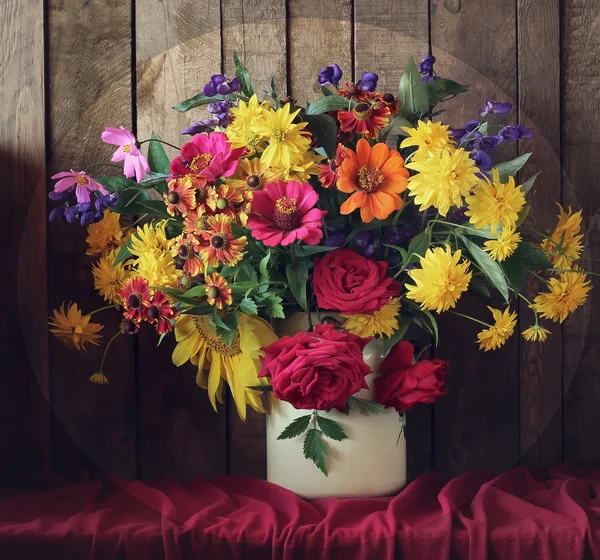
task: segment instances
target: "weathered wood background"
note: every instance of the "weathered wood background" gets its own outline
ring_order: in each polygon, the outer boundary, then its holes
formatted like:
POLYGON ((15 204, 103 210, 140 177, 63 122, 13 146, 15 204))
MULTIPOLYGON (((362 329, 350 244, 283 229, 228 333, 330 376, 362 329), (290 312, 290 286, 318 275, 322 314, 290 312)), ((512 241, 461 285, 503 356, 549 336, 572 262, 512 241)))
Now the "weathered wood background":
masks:
MULTIPOLYGON (((86 381, 102 354, 99 348, 80 356, 47 339, 46 318, 50 309, 71 298, 89 310, 101 302, 92 289, 90 262, 84 255, 84 232, 73 226, 46 227, 47 176, 59 171, 109 159, 111 149, 98 141, 104 126, 131 126, 142 139, 155 129, 169 142, 181 142, 179 132, 195 115, 178 115, 169 108, 176 102, 196 93, 211 73, 232 71, 231 55, 236 50, 252 72, 258 92, 276 75, 279 89, 302 101, 314 98, 314 80, 321 66, 336 61, 350 78, 365 70, 380 73, 383 90, 394 91, 409 54, 418 59, 430 51, 438 58, 437 73, 471 85, 470 93, 449 105, 445 120, 457 126, 470 119, 484 99, 510 99, 514 105, 513 117, 535 129, 535 138, 514 146, 510 155, 536 150, 526 173, 544 172, 531 195, 532 216, 540 226, 551 227, 556 215, 555 200, 584 209, 588 270, 600 256, 600 193, 596 168, 600 146, 600 1, 590 0, 281 0, 3 0, 0 12, 0 166, 2 181, 0 212, 0 297, 0 472, 74 471, 94 465, 111 474, 145 478, 238 473, 265 476, 264 419, 254 415, 243 425, 229 406, 214 415, 204 392, 195 386, 192 371, 173 368, 164 347, 157 351, 154 340, 122 337, 109 360, 110 386, 100 389, 86 381)), ((554 332, 548 345, 528 345, 515 336, 505 348, 491 355, 478 352, 474 343, 476 325, 447 323, 439 355, 450 361, 449 396, 410 414, 408 431, 411 476, 436 468, 451 475, 476 467, 500 471, 519 464, 537 467, 568 461, 600 461, 599 415, 600 405, 600 291, 596 290, 584 309, 554 332)))

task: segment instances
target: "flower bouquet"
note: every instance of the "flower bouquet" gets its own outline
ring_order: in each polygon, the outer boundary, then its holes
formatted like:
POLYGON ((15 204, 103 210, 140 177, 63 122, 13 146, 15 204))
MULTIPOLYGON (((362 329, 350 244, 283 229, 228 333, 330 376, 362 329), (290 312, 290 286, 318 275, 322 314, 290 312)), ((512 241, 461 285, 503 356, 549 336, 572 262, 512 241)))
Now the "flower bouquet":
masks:
MULTIPOLYGON (((456 129, 433 119, 441 113, 438 105, 466 91, 467 87, 435 75, 432 55, 417 65, 410 59, 396 92, 377 92, 378 75, 365 72, 357 83, 342 82, 342 70, 335 64, 322 69, 317 79, 322 96, 304 108, 290 97, 281 100, 274 83, 261 99, 253 89, 249 73, 235 56, 235 78, 214 74, 199 94, 173 108, 180 113, 205 107, 210 115, 182 132, 191 137, 179 147, 161 141, 157 135, 142 141, 123 128, 106 128, 101 140, 117 147, 111 162, 124 164, 122 175, 93 177, 86 171, 59 172, 50 199, 61 203, 50 212, 50 221, 65 220, 86 227, 94 286, 107 303, 102 312, 122 314, 121 328, 112 337, 134 335, 142 328, 154 328, 159 338, 175 335, 174 365, 190 363, 197 369, 197 385, 206 389, 215 411, 228 385, 240 417, 245 420, 247 406, 265 413, 267 401, 287 403, 295 412, 291 421, 276 437, 303 443, 303 454, 326 475, 331 468, 329 446, 348 438, 344 418, 354 414, 365 419, 392 413, 397 435, 403 431, 397 417, 418 403, 430 403, 443 393, 448 363, 428 356, 405 339, 408 327, 415 324, 437 345, 439 313, 454 313, 457 322, 472 320, 482 325, 476 341, 482 351, 499 349, 515 332, 518 300, 527 302, 529 326, 521 334, 529 342, 544 342, 549 333, 541 320, 561 322, 585 301, 591 283, 576 263, 582 254, 581 213, 560 207, 556 229, 546 232, 527 221, 527 195, 537 176, 521 182, 515 178, 530 154, 505 162, 494 161, 496 147, 533 134, 523 125, 501 123, 511 104, 486 101, 477 118, 456 129), (474 318, 453 310, 467 289, 494 302, 474 318), (540 293, 530 301, 521 291, 529 274, 539 281, 540 293)), ((54 311, 50 330, 63 342, 80 350, 100 344, 103 326, 72 302, 54 311)), ((102 363, 89 381, 105 385, 109 380, 102 363)))

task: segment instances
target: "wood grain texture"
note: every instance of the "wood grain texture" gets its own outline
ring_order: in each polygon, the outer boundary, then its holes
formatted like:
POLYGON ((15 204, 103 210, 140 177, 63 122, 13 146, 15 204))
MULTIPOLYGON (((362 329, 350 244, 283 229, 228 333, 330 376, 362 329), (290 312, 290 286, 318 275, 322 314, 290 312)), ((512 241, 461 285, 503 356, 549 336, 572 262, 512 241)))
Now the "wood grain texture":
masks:
MULTIPOLYGON (((418 61, 429 52, 429 25, 427 0, 412 0, 400 3, 386 0, 375 4, 361 0, 356 0, 355 5, 355 37, 354 52, 355 66, 354 71, 356 80, 360 79, 362 71, 376 72, 379 76, 378 91, 382 93, 389 91, 397 96, 400 77, 410 56, 418 61)), ((432 439, 432 406, 418 406, 407 413, 407 449, 408 475, 411 480, 432 469, 433 460, 432 439)), ((408 338, 417 338, 425 346, 430 343, 423 338, 422 330, 416 329, 408 334, 408 338)))
MULTIPOLYGON (((172 110, 173 105, 198 93, 212 75, 221 71, 220 8, 218 0, 200 3, 188 1, 166 2, 159 0, 142 1, 136 3, 137 111, 138 137, 147 138, 153 130, 164 140, 180 145, 190 137, 181 137, 180 132, 188 123, 208 117, 204 110, 194 110, 182 115, 172 110)), ((137 368, 138 382, 140 476, 145 479, 169 476, 182 479, 197 476, 212 476, 226 473, 226 407, 216 414, 211 406, 206 392, 195 385, 195 368, 189 364, 178 369, 170 362, 174 341, 171 336, 157 348, 157 335, 153 329, 143 329, 139 336, 137 368)), ((166 147, 171 157, 176 155, 175 150, 166 147)))
MULTIPOLYGON (((48 0, 48 68, 50 115, 50 150, 49 175, 70 168, 83 169, 92 163, 109 161, 114 148, 102 144, 100 137, 105 126, 132 126, 131 71, 131 5, 129 1, 113 0, 94 2, 83 0, 48 0)), ((80 354, 51 339, 50 350, 51 392, 53 409, 57 419, 53 431, 53 458, 56 471, 76 470, 84 466, 93 466, 110 473, 130 477, 135 476, 135 413, 133 339, 122 337, 113 346, 104 370, 111 382, 105 388, 89 384, 88 379, 99 365, 104 348, 92 347, 88 352, 80 354)), ((77 302, 87 313, 105 303, 94 291, 91 269, 92 259, 85 255, 85 230, 79 226, 62 223, 49 228, 48 265, 50 306, 55 309, 64 300, 77 302)), ((104 324, 104 343, 118 330, 120 316, 112 310, 93 317, 104 324)), ((92 172, 103 171, 95 167, 92 172)))
POLYGON ((352 35, 351 0, 335 0, 326 3, 318 0, 297 0, 289 3, 289 33, 288 56, 289 63, 288 76, 292 96, 302 105, 312 101, 321 95, 316 79, 322 67, 336 62, 342 69, 344 74, 342 81, 351 80, 353 71, 352 66, 352 35))
POLYGON ((285 97, 287 89, 286 76, 287 69, 286 54, 286 35, 287 31, 286 12, 286 4, 284 0, 275 0, 268 2, 261 0, 221 0, 222 18, 222 35, 223 69, 228 76, 233 76, 235 72, 233 61, 234 52, 238 53, 240 59, 250 72, 254 90, 260 98, 265 98, 265 92, 271 92, 271 79, 275 77, 277 89, 280 97, 285 97))
POLYGON ((0 290, 5 297, 0 325, 0 378, 2 385, 0 396, 0 473, 41 472, 49 468, 50 431, 50 412, 48 399, 47 335, 46 322, 47 301, 45 288, 46 276, 45 161, 44 71, 43 64, 43 2, 39 0, 24 3, 17 0, 7 0, 0 11, 0 105, 3 109, 0 115, 0 174, 3 178, 4 201, 0 208, 0 258, 4 271, 0 280, 0 290))
MULTIPOLYGON (((589 0, 566 0, 562 5, 562 77, 563 99, 562 127, 563 145, 563 200, 565 205, 583 209, 584 228, 586 251, 582 263, 583 269, 598 271, 597 261, 600 257, 600 192, 598 188, 598 172, 595 163, 600 146, 600 115, 597 110, 598 94, 600 39, 598 32, 600 21, 596 3, 589 0)), ((598 312, 600 301, 600 284, 597 277, 593 277, 593 289, 586 305, 564 323, 563 329, 564 341, 563 367, 564 381, 564 460, 569 461, 600 461, 600 442, 597 435, 600 395, 600 316, 598 312)))
MULTIPOLYGON (((555 226, 556 202, 561 200, 560 75, 560 17, 558 0, 518 1, 519 121, 534 130, 534 137, 520 142, 519 153, 533 152, 533 156, 520 175, 522 182, 536 173, 541 172, 533 189, 528 196, 530 220, 539 227, 549 230, 555 226)), ((551 339, 545 344, 520 341, 520 388, 521 454, 522 464, 533 468, 560 463, 562 456, 562 334, 559 327, 553 326, 551 339)), ((528 326, 533 318, 527 304, 521 302, 521 331, 528 326)), ((541 287, 537 280, 528 283, 526 295, 531 299, 541 287)))
MULTIPOLYGON (((490 354, 479 351, 475 342, 480 326, 466 319, 459 322, 455 316, 446 313, 440 317, 441 344, 435 355, 450 363, 447 385, 448 394, 435 403, 435 468, 452 476, 473 468, 487 468, 497 471, 504 470, 519 462, 519 336, 513 336, 503 348, 490 354)), ((436 72, 470 86, 470 92, 447 104, 448 112, 443 115, 444 121, 457 128, 477 116, 476 112, 486 99, 512 101, 516 106, 517 94, 516 38, 516 6, 514 0, 464 0, 458 2, 431 0, 431 32, 432 50, 437 59, 436 72)), ((485 321, 490 321, 490 314, 485 305, 490 303, 468 296, 461 298, 457 310, 485 321)), ((516 155, 516 145, 502 151, 502 157, 509 159, 516 155)), ((494 307, 501 307, 500 298, 492 301, 494 307)), ((508 118, 516 118, 515 110, 508 118)))

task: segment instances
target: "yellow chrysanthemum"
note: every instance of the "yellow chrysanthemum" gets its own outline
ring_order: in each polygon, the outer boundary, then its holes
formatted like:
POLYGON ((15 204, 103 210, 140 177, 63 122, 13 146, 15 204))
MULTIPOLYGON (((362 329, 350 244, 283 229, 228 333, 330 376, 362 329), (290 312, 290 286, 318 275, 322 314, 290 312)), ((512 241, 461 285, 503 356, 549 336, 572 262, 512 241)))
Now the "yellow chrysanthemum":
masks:
POLYGON ((299 109, 290 114, 290 103, 277 110, 269 109, 264 112, 264 118, 259 120, 253 125, 252 130, 259 136, 266 136, 268 140, 268 146, 261 155, 261 160, 268 166, 275 167, 290 168, 294 155, 302 155, 309 149, 311 141, 310 133, 304 130, 308 122, 293 123, 294 118, 300 113, 299 109))
POLYGON ((87 255, 100 255, 106 252, 114 249, 120 247, 125 239, 120 224, 120 215, 108 210, 104 211, 103 219, 98 222, 88 225, 87 229, 88 237, 85 239, 88 244, 87 255))
POLYGON ((481 182, 477 175, 479 171, 474 161, 464 149, 447 148, 438 153, 430 152, 422 160, 409 162, 405 167, 419 172, 409 178, 408 187, 410 193, 415 199, 415 203, 421 206, 419 210, 423 211, 431 207, 436 207, 442 216, 446 216, 451 206, 462 206, 464 197, 468 194, 474 186, 481 182))
POLYGON ((541 242, 541 247, 549 259, 556 268, 565 269, 570 269, 575 261, 579 259, 583 250, 582 240, 584 235, 580 233, 582 218, 582 212, 581 210, 573 214, 570 206, 566 213, 562 206, 558 204, 560 211, 558 218, 558 223, 555 229, 550 236, 541 242))
POLYGON ((503 230, 498 239, 489 240, 484 243, 484 250, 488 252, 493 260, 502 261, 506 259, 512 255, 518 246, 522 239, 520 234, 512 229, 503 229, 503 230))
POLYGON ((468 289, 472 274, 469 270, 469 265, 467 261, 460 262, 461 254, 460 249, 453 253, 448 245, 445 249, 439 247, 428 249, 424 257, 420 258, 421 268, 411 270, 407 273, 416 285, 406 284, 407 291, 407 297, 421 304, 424 309, 433 310, 439 313, 455 306, 462 293, 468 289))
POLYGON ((401 142, 400 148, 417 147, 417 150, 412 157, 414 161, 419 161, 426 157, 429 152, 437 153, 440 150, 453 146, 449 129, 449 126, 441 123, 429 121, 425 122, 419 120, 417 128, 412 128, 404 127, 402 128, 409 136, 401 142))
POLYGON ((147 223, 142 226, 138 226, 131 242, 130 253, 134 256, 139 257, 146 253, 163 252, 170 252, 174 241, 167 239, 166 228, 167 222, 164 220, 156 223, 147 223))
POLYGON ((272 171, 276 177, 276 180, 295 181, 303 183, 308 181, 311 175, 317 175, 319 170, 318 165, 325 158, 308 150, 306 153, 293 155, 291 163, 288 168, 273 167, 272 171))
POLYGON ((470 217, 470 222, 477 228, 484 229, 490 226, 493 233, 497 230, 498 224, 507 229, 515 228, 519 213, 525 205, 525 196, 520 186, 517 186, 513 177, 509 177, 508 183, 501 183, 498 169, 492 169, 492 181, 480 181, 474 190, 472 195, 466 198, 468 209, 464 214, 470 217))
POLYGON ((242 419, 246 419, 246 405, 248 404, 257 411, 265 412, 260 396, 256 391, 248 390, 247 386, 254 386, 269 383, 263 378, 257 378, 261 368, 260 357, 264 355, 261 349, 277 340, 272 327, 260 317, 239 313, 238 331, 230 347, 217 335, 215 326, 210 316, 202 316, 182 315, 178 318, 174 328, 177 344, 172 357, 174 365, 180 366, 189 361, 197 367, 197 384, 201 387, 208 389, 209 398, 216 411, 216 401, 223 402, 224 381, 229 385, 239 415, 242 419))
POLYGON ((177 287, 180 279, 182 275, 182 271, 177 269, 173 258, 170 253, 156 251, 144 253, 134 261, 136 274, 148 280, 149 286, 177 287))
POLYGON ((380 310, 372 314, 358 314, 349 316, 342 314, 342 318, 345 318, 344 328, 351 333, 363 338, 372 337, 391 337, 395 331, 399 328, 398 317, 401 304, 399 298, 390 298, 389 302, 383 306, 380 310))
POLYGON ((481 331, 477 337, 479 343, 480 349, 487 351, 497 349, 504 345, 513 333, 517 322, 517 313, 511 313, 509 307, 503 311, 489 307, 488 308, 492 313, 494 321, 494 325, 492 325, 488 328, 481 331))
POLYGON ((111 304, 122 304, 123 302, 120 292, 125 282, 131 277, 131 273, 126 269, 124 263, 119 263, 113 266, 118 250, 114 250, 104 254, 92 268, 92 272, 94 279, 94 287, 104 299, 106 301, 111 304))
POLYGON ((240 100, 237 107, 232 108, 231 112, 234 117, 233 121, 224 131, 228 138, 232 148, 246 148, 248 155, 252 155, 264 149, 268 135, 258 133, 255 129, 256 124, 264 119, 264 115, 265 111, 270 109, 269 102, 260 103, 255 93, 247 103, 240 100))
POLYGON ((109 383, 108 379, 103 372, 99 372, 92 374, 89 379, 89 380, 92 384, 101 385, 106 385, 109 383))
POLYGON ((549 334, 551 334, 549 330, 538 324, 536 324, 526 329, 521 333, 523 337, 526 341, 532 342, 536 342, 538 341, 542 342, 546 341, 549 334))
POLYGON ((90 322, 91 315, 82 315, 81 311, 75 303, 70 303, 66 312, 64 302, 58 310, 53 310, 54 317, 49 319, 50 331, 63 343, 68 347, 74 347, 80 351, 84 351, 87 344, 99 345, 99 341, 102 336, 97 334, 103 327, 102 325, 90 322))
POLYGON ((591 288, 590 282, 587 279, 587 275, 583 273, 577 267, 572 271, 560 273, 558 278, 551 278, 547 284, 548 292, 544 292, 535 297, 532 308, 544 318, 551 319, 552 321, 562 323, 570 313, 574 311, 586 301, 587 295, 591 288))
POLYGON ((226 179, 228 185, 233 188, 248 191, 263 190, 266 183, 277 181, 277 176, 270 167, 263 162, 260 158, 254 158, 250 159, 244 158, 239 160, 238 167, 234 175, 226 179))

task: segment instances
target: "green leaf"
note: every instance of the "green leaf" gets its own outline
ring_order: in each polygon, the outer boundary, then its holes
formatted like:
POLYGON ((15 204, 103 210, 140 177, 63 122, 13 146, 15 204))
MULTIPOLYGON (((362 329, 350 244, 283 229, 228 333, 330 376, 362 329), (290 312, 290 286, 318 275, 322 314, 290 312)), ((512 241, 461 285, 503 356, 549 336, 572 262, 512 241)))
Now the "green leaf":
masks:
POLYGON ((327 437, 336 441, 342 441, 348 437, 339 423, 335 421, 321 416, 317 416, 317 420, 318 424, 322 431, 323 435, 327 437))
POLYGON ((284 310, 282 304, 282 298, 276 295, 270 295, 265 299, 266 311, 269 316, 274 319, 285 319, 285 315, 284 310))
POLYGON ((518 214, 518 218, 516 223, 515 224, 515 229, 518 229, 524 222, 527 218, 530 210, 530 206, 525 206, 518 214))
POLYGON ((152 172, 164 174, 169 174, 170 170, 170 160, 166 153, 163 145, 159 140, 158 136, 153 132, 152 132, 148 150, 148 163, 152 172))
POLYGON ((521 190, 523 191, 524 195, 527 195, 533 186, 538 176, 541 172, 538 172, 524 183, 521 186, 521 190))
POLYGON ((487 239, 496 239, 497 237, 492 234, 490 228, 484 229, 478 229, 468 224, 464 224, 459 227, 455 227, 456 231, 461 233, 461 234, 475 237, 479 237, 487 239))
POLYGON ((499 164, 493 168, 498 170, 500 177, 501 182, 506 182, 510 176, 515 176, 521 168, 525 165, 532 154, 528 153, 520 156, 510 161, 499 164))
POLYGON ((481 297, 488 299, 492 296, 489 290, 488 283, 484 281, 480 276, 473 275, 469 286, 473 291, 476 294, 481 297))
POLYGON ((419 117, 425 114, 429 111, 429 105, 428 94, 416 65, 412 57, 410 57, 405 70, 400 80, 400 85, 399 98, 402 104, 403 110, 409 114, 415 115, 419 117))
POLYGON ((429 230, 425 230, 413 238, 409 244, 407 251, 409 257, 412 255, 424 256, 431 243, 431 234, 429 230))
POLYGON ((307 245, 305 246, 298 247, 296 253, 298 257, 310 257, 314 255, 338 249, 338 247, 328 247, 319 245, 309 246, 307 245))
POLYGON ((353 396, 348 399, 348 404, 351 410, 353 410, 364 416, 369 416, 383 413, 386 410, 384 406, 376 402, 363 399, 361 399, 353 396))
POLYGON ((328 474, 325 461, 328 456, 328 451, 327 447, 321 438, 322 431, 313 428, 308 431, 304 440, 303 449, 305 458, 312 460, 319 469, 327 476, 328 474))
POLYGON ((138 188, 130 188, 119 192, 119 198, 116 205, 111 210, 116 213, 121 214, 126 214, 130 215, 147 213, 146 209, 140 205, 140 202, 144 200, 150 200, 146 190, 138 188))
POLYGON ((270 85, 271 83, 271 97, 274 101, 278 102, 278 96, 279 98, 278 89, 276 83, 276 79, 274 75, 273 77, 272 75, 270 85))
POLYGON ((434 336, 436 346, 439 341, 439 334, 437 321, 433 315, 426 309, 422 309, 420 305, 411 300, 405 300, 405 304, 409 311, 413 316, 415 322, 425 330, 434 336))
POLYGON ((239 81, 240 81, 243 93, 248 97, 251 97, 254 93, 251 83, 249 71, 247 69, 241 62, 237 53, 238 52, 234 52, 233 57, 235 68, 235 74, 239 81))
POLYGON ((383 142, 390 135, 394 136, 398 135, 407 136, 409 135, 402 128, 414 128, 414 125, 402 115, 396 115, 385 128, 381 131, 380 138, 383 142))
POLYGON ((343 109, 347 110, 355 104, 354 102, 337 95, 332 95, 320 98, 311 103, 306 110, 305 116, 308 115, 313 115, 325 113, 336 110, 343 109))
POLYGON ((527 268, 519 258, 514 258, 514 254, 508 259, 500 264, 505 273, 513 290, 518 293, 521 291, 526 277, 527 268))
POLYGON ((270 250, 267 250, 267 254, 261 260, 259 264, 259 271, 261 275, 263 281, 269 281, 270 277, 268 271, 268 266, 271 256, 270 250))
POLYGON ((105 176, 101 177, 95 178, 95 180, 106 188, 110 192, 119 192, 132 187, 137 183, 131 179, 127 179, 122 176, 105 176))
POLYGON ((131 249, 134 236, 132 235, 127 239, 126 243, 122 246, 115 259, 112 265, 113 267, 126 260, 131 256, 130 247, 131 249))
POLYGON ((254 385, 252 386, 247 386, 248 389, 254 390, 262 392, 270 392, 274 391, 272 385, 254 385))
POLYGON ((552 264, 544 252, 527 242, 521 242, 511 257, 511 259, 517 259, 525 265, 527 269, 534 271, 545 270, 552 268, 552 264))
POLYGON ((448 98, 468 91, 468 86, 463 85, 448 79, 439 79, 428 82, 425 86, 428 96, 430 106, 433 106, 438 103, 442 102, 448 98))
POLYGON ((382 340, 383 346, 383 351, 386 355, 392 347, 399 341, 403 338, 413 321, 413 316, 405 314, 401 314, 398 319, 399 329, 389 338, 382 340))
POLYGON ((240 311, 249 314, 254 315, 258 315, 258 308, 256 304, 252 299, 248 297, 244 297, 241 301, 239 305, 240 311))
POLYGON ((230 285, 230 287, 234 293, 246 292, 253 289, 257 287, 257 281, 241 281, 230 285))
POLYGON ((167 239, 172 239, 178 236, 182 233, 183 229, 183 222, 176 221, 172 219, 167 222, 166 228, 166 233, 167 239))
POLYGON ((212 103, 214 101, 226 100, 229 97, 225 95, 217 95, 210 97, 208 97, 201 93, 200 93, 195 96, 184 101, 173 107, 173 109, 179 112, 186 112, 192 109, 212 103))
POLYGON ((488 278, 493 286, 501 293, 506 302, 509 302, 509 294, 507 282, 502 269, 498 263, 492 260, 486 252, 473 242, 466 237, 459 234, 459 236, 469 252, 482 271, 488 278))
POLYGON ((216 326, 216 334, 223 339, 228 346, 231 346, 237 333, 237 328, 239 320, 237 312, 228 312, 219 317, 215 309, 215 312, 212 317, 213 321, 216 326))
POLYGON ((309 413, 308 415, 304 415, 297 418, 290 423, 277 438, 279 440, 291 439, 300 435, 306 431, 310 422, 311 416, 309 413))
POLYGON ((195 286, 191 288, 182 294, 181 295, 188 298, 203 297, 206 295, 206 290, 204 285, 203 284, 201 285, 195 286))
POLYGON ((295 267, 291 264, 286 267, 286 276, 292 293, 300 306, 304 311, 308 311, 307 296, 308 266, 305 261, 297 261, 295 267))
POLYGON ((326 153, 329 158, 334 158, 336 153, 337 143, 337 135, 338 129, 335 120, 327 114, 303 114, 303 119, 308 122, 308 128, 316 140, 319 145, 323 147, 326 153))
POLYGON ((171 217, 166 210, 166 206, 164 200, 143 200, 138 202, 138 204, 143 210, 144 208, 144 213, 148 213, 154 215, 166 218, 170 218, 171 217))
POLYGON ((329 96, 336 95, 331 90, 325 87, 321 87, 320 89, 323 96, 329 96))

